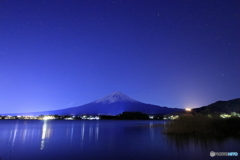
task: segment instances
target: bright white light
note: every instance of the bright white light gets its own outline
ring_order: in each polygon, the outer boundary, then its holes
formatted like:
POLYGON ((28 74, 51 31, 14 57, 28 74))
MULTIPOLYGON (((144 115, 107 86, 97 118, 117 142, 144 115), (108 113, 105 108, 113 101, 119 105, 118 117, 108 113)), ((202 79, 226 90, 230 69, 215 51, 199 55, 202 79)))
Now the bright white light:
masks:
POLYGON ((54 117, 52 116, 45 116, 44 115, 43 120, 47 120, 54 119, 54 117))
POLYGON ((73 120, 73 118, 69 117, 67 118, 64 119, 66 120, 73 120))
POLYGON ((154 119, 154 116, 149 116, 149 119, 154 119))
POLYGON ((187 111, 191 111, 191 109, 189 108, 184 109, 187 111))

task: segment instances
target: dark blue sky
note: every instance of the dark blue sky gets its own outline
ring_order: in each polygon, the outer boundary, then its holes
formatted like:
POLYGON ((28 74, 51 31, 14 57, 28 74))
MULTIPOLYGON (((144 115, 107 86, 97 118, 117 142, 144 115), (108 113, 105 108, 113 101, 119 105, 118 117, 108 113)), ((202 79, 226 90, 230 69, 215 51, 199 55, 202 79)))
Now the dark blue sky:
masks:
POLYGON ((163 0, 106 0, 102 1, 92 0, 0 0, 0 112, 18 112, 52 110, 82 105, 107 95, 115 91, 120 91, 137 100, 144 102, 163 106, 184 108, 189 107, 198 107, 212 103, 218 100, 228 100, 240 97, 240 0, 173 0, 169 1, 163 0))

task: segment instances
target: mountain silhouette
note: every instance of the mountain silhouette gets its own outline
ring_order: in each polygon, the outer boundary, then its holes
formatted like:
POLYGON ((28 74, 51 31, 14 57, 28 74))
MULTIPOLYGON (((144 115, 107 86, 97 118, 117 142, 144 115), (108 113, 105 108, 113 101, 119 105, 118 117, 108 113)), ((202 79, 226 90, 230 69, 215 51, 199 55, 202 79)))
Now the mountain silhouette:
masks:
POLYGON ((48 115, 52 115, 56 114, 61 115, 81 115, 85 114, 90 115, 117 115, 123 112, 141 112, 147 114, 168 114, 170 113, 182 111, 184 109, 173 108, 163 107, 156 105, 148 104, 137 101, 120 92, 114 92, 109 95, 100 99, 87 104, 81 106, 63 109, 57 110, 39 112, 25 113, 17 114, 20 115, 27 115, 25 114, 34 115, 41 115, 39 114, 48 115))
POLYGON ((238 99, 234 99, 226 101, 218 101, 207 106, 205 106, 198 108, 193 109, 194 112, 200 113, 204 113, 208 114, 213 113, 227 113, 236 112, 240 113, 240 98, 236 98, 238 99))

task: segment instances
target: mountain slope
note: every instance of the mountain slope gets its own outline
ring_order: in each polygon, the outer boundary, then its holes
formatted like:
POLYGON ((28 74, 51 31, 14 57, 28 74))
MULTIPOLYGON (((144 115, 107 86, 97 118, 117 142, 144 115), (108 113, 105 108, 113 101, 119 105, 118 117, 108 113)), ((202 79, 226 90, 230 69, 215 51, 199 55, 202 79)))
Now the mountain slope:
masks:
POLYGON ((207 106, 203 106, 203 107, 193 109, 193 111, 200 113, 227 113, 236 112, 240 112, 240 98, 236 98, 238 99, 235 99, 227 101, 218 101, 207 106))
POLYGON ((100 99, 84 105, 76 107, 59 110, 52 111, 43 113, 46 114, 53 114, 53 113, 62 115, 65 114, 79 115, 83 114, 102 115, 116 115, 126 111, 131 112, 140 112, 148 114, 167 114, 169 113, 181 111, 182 109, 173 108, 161 107, 156 105, 148 104, 143 103, 135 100, 120 92, 115 92, 113 93, 100 99))
POLYGON ((143 103, 135 100, 120 92, 115 92, 111 94, 98 100, 92 102, 81 106, 69 108, 58 110, 39 112, 26 113, 18 114, 19 115, 27 115, 25 114, 38 115, 42 114, 45 115, 51 115, 55 114, 62 115, 81 115, 85 114, 92 115, 116 115, 126 111, 131 112, 141 112, 147 114, 167 114, 175 112, 182 111, 183 109, 172 108, 162 107, 155 105, 143 103))

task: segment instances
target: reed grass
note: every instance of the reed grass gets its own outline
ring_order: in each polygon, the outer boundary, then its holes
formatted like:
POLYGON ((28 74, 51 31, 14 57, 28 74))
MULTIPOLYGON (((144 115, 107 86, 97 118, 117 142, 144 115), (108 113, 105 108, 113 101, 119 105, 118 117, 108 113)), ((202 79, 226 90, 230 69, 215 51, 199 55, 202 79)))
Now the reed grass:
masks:
POLYGON ((240 137, 240 118, 236 117, 233 117, 224 119, 218 116, 214 116, 210 117, 203 115, 198 115, 194 116, 181 116, 177 119, 172 121, 167 122, 165 125, 163 132, 167 134, 178 135, 190 135, 199 136, 218 137, 227 137, 231 136, 236 137, 240 137))

